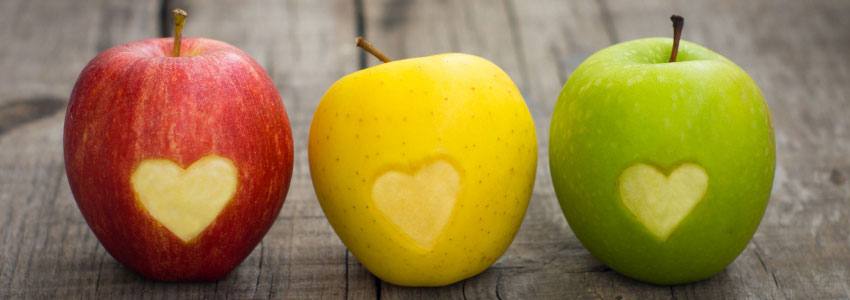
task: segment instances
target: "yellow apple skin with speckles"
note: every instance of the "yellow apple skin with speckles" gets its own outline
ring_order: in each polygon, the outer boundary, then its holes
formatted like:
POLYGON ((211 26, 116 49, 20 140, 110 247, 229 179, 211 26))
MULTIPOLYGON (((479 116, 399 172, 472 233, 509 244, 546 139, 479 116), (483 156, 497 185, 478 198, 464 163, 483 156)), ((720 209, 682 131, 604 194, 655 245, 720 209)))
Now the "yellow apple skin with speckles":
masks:
POLYGON ((482 272, 499 258, 511 243, 525 215, 535 178, 537 147, 534 123, 521 94, 507 74, 491 62, 476 56, 452 53, 389 62, 350 74, 337 81, 325 94, 314 115, 309 136, 309 158, 312 179, 317 196, 327 218, 342 241, 366 268, 384 281, 403 286, 443 286, 468 278, 482 272))

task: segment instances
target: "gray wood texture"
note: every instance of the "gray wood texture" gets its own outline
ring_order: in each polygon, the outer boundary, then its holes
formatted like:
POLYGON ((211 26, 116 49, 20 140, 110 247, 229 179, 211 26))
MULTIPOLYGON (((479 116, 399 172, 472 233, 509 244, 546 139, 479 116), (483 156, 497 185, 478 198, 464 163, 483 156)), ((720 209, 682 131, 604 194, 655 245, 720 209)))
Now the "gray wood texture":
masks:
POLYGON ((850 2, 838 0, 710 1, 541 0, 399 1, 395 0, 271 1, 106 1, 0 0, 0 156, 0 298, 283 298, 410 299, 414 298, 501 299, 580 298, 631 299, 666 298, 850 299, 850 2), (246 260, 226 278, 216 283, 171 284, 148 281, 124 268, 108 255, 91 233, 75 205, 64 172, 60 139, 66 101, 80 69, 101 50, 127 41, 168 34, 167 10, 179 6, 190 12, 185 35, 221 39, 246 51, 265 67, 280 90, 292 121, 296 153, 294 177, 284 208, 268 235, 246 260), (708 46, 742 66, 760 84, 772 112, 777 140, 777 168, 772 199, 759 229, 746 251, 722 273, 702 282, 670 287, 646 285, 618 275, 593 258, 572 234, 560 211, 549 177, 547 153, 549 119, 558 93, 572 70, 588 55, 610 44, 641 37, 670 35, 669 15, 676 12, 686 17, 684 38, 708 46), (325 90, 342 75, 378 63, 352 46, 356 35, 364 35, 394 59, 447 52, 465 52, 488 58, 506 70, 520 87, 535 119, 540 147, 537 180, 529 211, 512 246, 496 264, 480 275, 448 287, 423 289, 397 287, 377 280, 348 253, 324 217, 313 192, 307 163, 306 140, 312 113, 325 90))

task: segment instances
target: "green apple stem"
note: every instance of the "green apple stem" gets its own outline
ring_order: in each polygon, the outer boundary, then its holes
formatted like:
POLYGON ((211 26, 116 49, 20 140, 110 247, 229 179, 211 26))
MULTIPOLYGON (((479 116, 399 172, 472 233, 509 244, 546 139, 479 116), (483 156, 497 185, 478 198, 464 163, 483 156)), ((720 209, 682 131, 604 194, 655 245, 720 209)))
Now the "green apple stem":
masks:
POLYGON ((174 19, 174 40, 172 52, 172 56, 179 57, 181 52, 181 46, 182 32, 185 24, 185 20, 188 14, 185 10, 178 8, 172 11, 174 19))
POLYGON ((673 44, 670 57, 669 62, 676 62, 678 51, 679 44, 681 37, 682 32, 684 23, 684 18, 678 15, 672 15, 670 18, 673 24, 674 31, 674 35, 673 44))
POLYGON ((361 48, 371 54, 384 63, 390 62, 392 60, 382 52, 376 48, 370 43, 362 37, 356 37, 356 46, 361 48))

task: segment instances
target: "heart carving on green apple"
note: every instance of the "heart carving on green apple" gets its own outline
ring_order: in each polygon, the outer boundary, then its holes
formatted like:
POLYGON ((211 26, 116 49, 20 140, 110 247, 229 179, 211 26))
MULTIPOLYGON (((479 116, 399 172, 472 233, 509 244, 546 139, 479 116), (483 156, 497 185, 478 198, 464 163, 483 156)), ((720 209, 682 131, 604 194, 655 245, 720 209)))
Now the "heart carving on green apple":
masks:
POLYGON ((679 166, 667 176, 654 167, 643 163, 639 163, 629 167, 622 172, 619 179, 619 189, 622 202, 647 229, 660 240, 665 241, 681 222, 703 198, 708 186, 708 175, 701 166, 691 163, 685 163, 679 166))
POLYGON ((141 162, 134 171, 130 180, 137 199, 152 217, 184 242, 189 242, 210 225, 233 197, 236 191, 238 182, 237 169, 231 160, 215 155, 208 155, 198 160, 186 169, 167 159, 148 159, 141 162))
POLYGON ((384 173, 375 180, 372 190, 372 198, 376 207, 380 211, 403 232, 419 245, 424 248, 431 248, 435 239, 441 233, 448 222, 453 211, 460 186, 460 175, 450 162, 443 160, 437 160, 422 166, 413 174, 401 171, 391 170, 384 173))

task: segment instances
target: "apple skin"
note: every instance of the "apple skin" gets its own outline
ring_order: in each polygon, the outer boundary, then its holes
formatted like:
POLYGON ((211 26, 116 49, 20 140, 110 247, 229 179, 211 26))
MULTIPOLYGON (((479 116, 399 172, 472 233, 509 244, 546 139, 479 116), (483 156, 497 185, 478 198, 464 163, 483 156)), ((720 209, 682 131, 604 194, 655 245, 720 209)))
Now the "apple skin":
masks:
POLYGON ((582 63, 569 78, 554 109, 550 134, 550 167, 555 190, 569 225, 583 245, 597 258, 618 272, 639 280, 656 284, 678 284, 704 279, 722 270, 740 254, 754 234, 766 208, 772 185, 775 163, 775 143, 768 108, 758 87, 744 71, 727 59, 694 43, 681 41, 678 62, 667 63, 673 40, 665 38, 650 38, 621 43, 595 53, 582 63), (668 175, 671 169, 686 162, 700 164, 708 176, 708 186, 703 197, 666 240, 661 240, 651 234, 622 203, 618 189, 618 178, 623 170, 636 163, 646 163, 657 166, 668 175))
POLYGON ((182 57, 170 57, 172 39, 148 39, 111 48, 98 55, 83 70, 73 90, 65 119, 64 138, 64 154, 67 174, 74 197, 85 219, 106 250, 121 263, 148 278, 167 281, 210 281, 222 278, 243 260, 261 240, 278 215, 288 189, 293 167, 293 145, 288 118, 277 89, 262 67, 241 50, 222 42, 200 38, 182 39, 182 57), (152 218, 139 204, 130 183, 131 174, 141 160, 159 158, 170 160, 185 168, 209 153, 228 158, 238 167, 238 187, 234 195, 213 222, 190 242, 185 243, 152 218))
MULTIPOLYGON (((311 174, 318 199, 328 220, 342 241, 365 267, 382 280, 402 286, 443 286, 471 277, 483 271, 499 258, 511 243, 523 219, 534 184, 537 154, 535 127, 529 111, 519 91, 507 74, 491 62, 476 56, 452 53, 394 61, 365 69, 342 77, 327 91, 314 114, 309 137, 309 157, 311 174), (381 210, 375 197, 376 181, 390 170, 413 173, 434 161, 445 161, 457 169, 460 189, 453 202, 451 217, 430 244, 417 244, 403 227, 393 222, 391 214, 434 221, 434 214, 408 207, 395 211, 381 210)), ((424 186, 438 189, 447 187, 446 183, 437 178, 424 186)))

